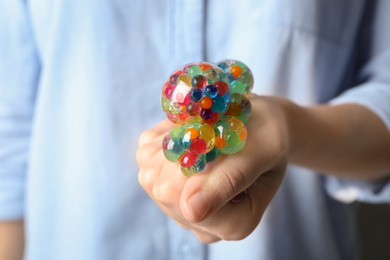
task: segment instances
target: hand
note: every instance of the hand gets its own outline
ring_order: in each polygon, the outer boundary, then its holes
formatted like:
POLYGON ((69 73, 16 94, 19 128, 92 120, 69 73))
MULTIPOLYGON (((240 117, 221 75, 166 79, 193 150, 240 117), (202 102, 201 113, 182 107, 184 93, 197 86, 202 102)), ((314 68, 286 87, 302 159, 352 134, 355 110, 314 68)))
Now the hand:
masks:
POLYGON ((236 154, 227 156, 222 155, 218 160, 208 164, 205 171, 189 178, 182 175, 179 164, 175 164, 165 159, 161 146, 162 140, 169 130, 175 127, 170 121, 164 120, 151 129, 143 133, 140 138, 137 159, 139 166, 139 182, 152 199, 159 205, 164 212, 172 218, 181 226, 194 232, 201 241, 208 243, 220 240, 237 240, 245 238, 256 228, 264 212, 277 190, 283 178, 287 164, 288 136, 283 111, 274 98, 257 97, 253 95, 251 98, 253 113, 247 124, 248 136, 247 143, 243 150, 236 154), (247 197, 238 203, 228 202, 234 197, 246 189, 248 189, 247 197))

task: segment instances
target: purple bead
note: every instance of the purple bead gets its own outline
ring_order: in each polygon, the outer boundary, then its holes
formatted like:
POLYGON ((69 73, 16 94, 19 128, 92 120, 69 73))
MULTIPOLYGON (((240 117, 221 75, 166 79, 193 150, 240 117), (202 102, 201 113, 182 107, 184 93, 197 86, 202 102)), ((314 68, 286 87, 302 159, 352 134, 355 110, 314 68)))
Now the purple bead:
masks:
POLYGON ((207 120, 211 119, 211 118, 213 115, 213 111, 210 109, 202 109, 200 115, 203 120, 207 120))

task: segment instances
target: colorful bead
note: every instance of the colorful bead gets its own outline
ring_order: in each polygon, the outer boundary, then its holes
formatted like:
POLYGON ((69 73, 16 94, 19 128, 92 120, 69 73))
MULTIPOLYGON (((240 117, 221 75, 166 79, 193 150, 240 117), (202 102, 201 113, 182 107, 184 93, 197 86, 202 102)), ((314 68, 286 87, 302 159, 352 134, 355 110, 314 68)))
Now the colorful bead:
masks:
POLYGON ((184 167, 188 168, 193 166, 197 160, 197 155, 195 153, 189 152, 185 152, 187 153, 184 153, 181 159, 181 163, 182 167, 184 167))
POLYGON ((222 112, 226 111, 227 106, 226 102, 224 98, 218 95, 219 96, 215 96, 212 100, 212 104, 211 108, 214 112, 219 113, 224 113, 222 112))
POLYGON ((220 154, 218 149, 216 148, 218 147, 214 147, 211 151, 206 154, 206 162, 208 163, 214 161, 219 155, 220 154))
POLYGON ((202 96, 202 91, 200 89, 196 88, 192 88, 190 92, 190 97, 192 101, 196 102, 201 100, 202 96))
POLYGON ((222 81, 218 81, 214 83, 215 88, 216 87, 218 95, 222 96, 226 94, 228 92, 229 88, 228 84, 226 82, 222 81))
POLYGON ((200 101, 200 104, 203 109, 207 109, 211 108, 211 107, 213 104, 213 102, 211 98, 207 96, 203 97, 200 101))
POLYGON ((198 75, 202 75, 203 71, 202 70, 199 66, 195 65, 191 66, 188 70, 188 75, 192 78, 198 75))
POLYGON ((231 74, 236 78, 241 75, 242 71, 241 67, 237 65, 233 65, 230 70, 231 74))
POLYGON ((212 85, 207 85, 204 90, 204 94, 208 96, 213 98, 214 97, 218 94, 218 90, 217 90, 216 86, 212 85))
POLYGON ((197 75, 192 78, 191 83, 192 87, 197 88, 202 88, 207 84, 207 80, 204 76, 200 75, 197 75))
POLYGON ((199 132, 194 128, 188 128, 185 134, 185 135, 189 137, 190 140, 194 140, 194 139, 198 138, 199 134, 199 132))

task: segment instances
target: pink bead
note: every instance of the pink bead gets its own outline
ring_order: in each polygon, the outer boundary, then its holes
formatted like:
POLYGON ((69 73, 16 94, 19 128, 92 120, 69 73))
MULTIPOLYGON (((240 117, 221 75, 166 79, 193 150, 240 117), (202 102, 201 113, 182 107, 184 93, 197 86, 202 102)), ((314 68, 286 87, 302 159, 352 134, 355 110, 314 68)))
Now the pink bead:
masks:
POLYGON ((175 85, 168 85, 166 89, 165 90, 165 96, 168 98, 166 99, 171 99, 172 96, 176 87, 175 85))

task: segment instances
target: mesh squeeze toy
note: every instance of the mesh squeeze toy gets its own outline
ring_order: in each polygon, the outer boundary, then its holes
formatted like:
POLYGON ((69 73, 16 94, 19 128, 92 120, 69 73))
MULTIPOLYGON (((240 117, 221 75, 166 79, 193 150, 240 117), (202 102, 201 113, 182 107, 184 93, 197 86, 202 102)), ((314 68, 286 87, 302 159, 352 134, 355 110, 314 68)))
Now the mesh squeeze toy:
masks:
POLYGON ((208 62, 200 62, 187 64, 175 70, 164 84, 161 97, 161 106, 167 118, 178 126, 170 131, 164 138, 162 144, 165 157, 171 162, 180 163, 182 173, 187 176, 191 176, 204 170, 207 163, 213 161, 221 154, 233 154, 242 150, 245 145, 248 133, 244 124, 248 121, 252 108, 250 101, 247 97, 253 88, 253 76, 250 70, 244 63, 234 60, 223 60, 216 65, 208 62))

